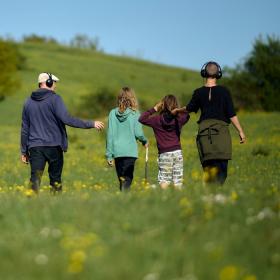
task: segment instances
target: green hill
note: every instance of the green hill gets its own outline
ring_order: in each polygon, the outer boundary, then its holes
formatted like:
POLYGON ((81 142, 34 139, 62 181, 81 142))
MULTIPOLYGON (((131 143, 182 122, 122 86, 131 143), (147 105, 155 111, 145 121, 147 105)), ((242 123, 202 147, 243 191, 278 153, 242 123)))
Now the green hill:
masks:
MULTIPOLYGON (((8 124, 14 124, 19 122, 21 108, 25 99, 37 86, 36 80, 39 73, 46 71, 54 73, 61 79, 57 92, 62 95, 70 111, 75 111, 75 107, 79 102, 81 96, 90 93, 95 92, 98 88, 106 86, 117 93, 122 86, 126 85, 134 88, 139 99, 152 106, 155 102, 168 93, 173 93, 180 97, 183 95, 190 96, 192 92, 193 88, 201 84, 201 79, 197 72, 185 69, 166 66, 137 59, 109 55, 88 50, 75 49, 59 45, 49 44, 27 43, 21 43, 19 46, 22 53, 26 58, 26 65, 25 69, 21 71, 22 85, 15 94, 4 102, 0 103, 0 119, 9 115, 8 124)), ((103 115, 107 115, 106 111, 103 115)))
POLYGON ((280 232, 279 228, 280 208, 280 144, 279 113, 250 112, 240 112, 239 117, 248 139, 246 145, 240 145, 238 136, 232 128, 233 160, 229 163, 228 178, 224 186, 205 185, 201 182, 203 176, 195 144, 197 114, 191 114, 191 121, 183 128, 181 140, 184 157, 184 188, 181 192, 171 188, 165 191, 157 188, 157 149, 152 129, 144 127, 145 134, 149 140, 148 184, 144 183, 145 151, 139 143, 139 157, 135 167, 134 178, 131 193, 119 193, 115 169, 108 167, 104 156, 106 131, 67 129, 69 137, 69 149, 65 156, 63 175, 63 193, 58 196, 50 196, 47 167, 44 173, 39 196, 35 196, 29 189, 30 167, 21 163, 19 147, 21 110, 24 100, 36 86, 37 75, 43 71, 53 71, 61 80, 58 89, 71 111, 75 112, 81 96, 104 86, 110 87, 117 92, 124 84, 134 87, 139 98, 150 106, 166 93, 185 94, 184 103, 188 100, 193 88, 201 83, 198 73, 183 69, 169 67, 138 60, 113 56, 52 45, 21 44, 20 49, 27 58, 26 68, 21 73, 22 85, 13 96, 0 103, 1 138, 0 143, 0 279, 44 280, 55 279, 117 279, 168 280, 172 279, 205 280, 213 279, 226 280, 278 280, 280 273, 280 232))

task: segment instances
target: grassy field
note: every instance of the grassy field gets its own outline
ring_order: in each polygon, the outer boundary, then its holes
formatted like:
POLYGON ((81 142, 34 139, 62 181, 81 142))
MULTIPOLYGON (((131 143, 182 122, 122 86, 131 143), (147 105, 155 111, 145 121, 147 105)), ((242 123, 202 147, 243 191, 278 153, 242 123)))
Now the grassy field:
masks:
POLYGON ((21 109, 25 98, 35 86, 38 72, 50 70, 63 79, 58 88, 70 110, 74 110, 80 96, 107 83, 116 90, 124 84, 132 84, 138 94, 152 105, 160 97, 170 91, 181 94, 191 95, 191 89, 201 82, 196 73, 182 69, 171 68, 139 61, 79 51, 71 52, 67 49, 56 46, 21 45, 21 49, 27 57, 27 69, 22 71, 23 87, 15 94, 0 104, 1 136, 0 143, 0 279, 124 279, 157 280, 161 279, 194 280, 277 280, 280 274, 280 142, 279 113, 240 113, 239 116, 248 137, 247 145, 240 145, 236 133, 232 129, 233 143, 233 159, 229 167, 229 177, 224 187, 202 185, 202 175, 195 146, 196 122, 198 116, 193 115, 183 131, 182 142, 184 157, 184 188, 181 192, 171 189, 165 191, 155 188, 157 171, 155 142, 151 130, 144 128, 150 142, 149 185, 144 185, 144 149, 139 145, 140 156, 136 164, 134 184, 130 193, 120 193, 114 169, 107 168, 104 156, 106 132, 87 130, 68 129, 70 146, 69 151, 65 154, 64 181, 64 192, 57 197, 49 194, 47 173, 44 176, 39 196, 34 196, 28 188, 29 168, 19 161, 19 140, 21 109), (183 73, 191 78, 185 80, 183 73))

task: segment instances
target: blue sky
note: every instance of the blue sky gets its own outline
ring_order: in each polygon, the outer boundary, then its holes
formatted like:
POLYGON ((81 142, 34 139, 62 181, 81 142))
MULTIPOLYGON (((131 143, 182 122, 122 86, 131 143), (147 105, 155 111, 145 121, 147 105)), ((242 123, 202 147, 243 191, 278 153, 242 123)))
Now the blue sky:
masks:
POLYGON ((0 36, 10 35, 17 39, 27 34, 35 33, 39 35, 51 36, 63 42, 68 42, 75 34, 80 33, 86 34, 91 37, 98 37, 102 48, 106 53, 115 54, 123 53, 166 64, 195 69, 199 69, 204 62, 210 60, 216 60, 223 66, 235 66, 251 51, 253 42, 260 34, 265 35, 269 34, 280 35, 280 0, 268 0, 264 1, 258 0, 213 0, 209 1, 203 0, 198 1, 182 0, 143 0, 139 1, 127 0, 80 0, 76 1, 56 0, 41 1, 31 0, 11 0, 1 2, 0 17, 0 36))

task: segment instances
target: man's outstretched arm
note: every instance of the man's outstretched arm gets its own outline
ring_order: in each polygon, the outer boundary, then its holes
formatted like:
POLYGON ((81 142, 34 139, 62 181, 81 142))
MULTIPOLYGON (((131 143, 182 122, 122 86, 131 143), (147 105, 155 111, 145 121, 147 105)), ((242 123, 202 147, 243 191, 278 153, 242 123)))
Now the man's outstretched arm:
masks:
POLYGON ((95 128, 99 130, 103 129, 105 127, 104 126, 103 122, 97 121, 90 121, 82 120, 78 118, 72 117, 68 112, 60 96, 57 96, 55 106, 55 115, 66 125, 77 128, 85 128, 83 129, 95 128))

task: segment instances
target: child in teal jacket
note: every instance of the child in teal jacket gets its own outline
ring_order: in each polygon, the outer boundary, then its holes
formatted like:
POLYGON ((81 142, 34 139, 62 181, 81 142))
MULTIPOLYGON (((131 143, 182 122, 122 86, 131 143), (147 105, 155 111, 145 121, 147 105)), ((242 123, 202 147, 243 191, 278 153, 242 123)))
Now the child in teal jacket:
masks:
POLYGON ((113 160, 114 158, 117 175, 120 183, 120 190, 129 190, 132 182, 135 162, 138 157, 137 139, 147 148, 147 140, 143 133, 142 126, 138 121, 140 114, 138 110, 138 106, 135 94, 133 90, 127 87, 123 87, 118 96, 118 107, 111 110, 108 120, 107 138, 106 147, 106 155, 107 161, 110 166, 113 166, 113 160))

